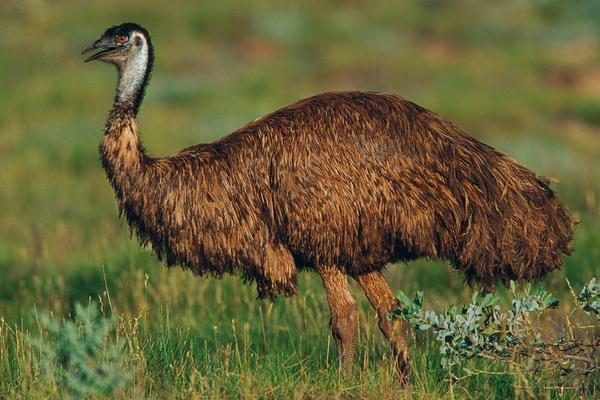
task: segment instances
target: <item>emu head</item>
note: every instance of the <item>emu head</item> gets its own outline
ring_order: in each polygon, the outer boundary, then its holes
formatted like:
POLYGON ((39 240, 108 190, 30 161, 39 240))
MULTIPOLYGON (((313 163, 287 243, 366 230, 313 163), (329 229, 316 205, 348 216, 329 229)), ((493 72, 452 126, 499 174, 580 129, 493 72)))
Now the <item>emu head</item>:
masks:
POLYGON ((87 58, 85 62, 97 60, 115 65, 119 74, 119 81, 116 99, 121 102, 134 98, 139 105, 150 74, 153 62, 153 49, 149 35, 146 29, 136 23, 126 23, 107 29, 101 37, 83 50, 82 55, 98 49, 99 51, 87 58))

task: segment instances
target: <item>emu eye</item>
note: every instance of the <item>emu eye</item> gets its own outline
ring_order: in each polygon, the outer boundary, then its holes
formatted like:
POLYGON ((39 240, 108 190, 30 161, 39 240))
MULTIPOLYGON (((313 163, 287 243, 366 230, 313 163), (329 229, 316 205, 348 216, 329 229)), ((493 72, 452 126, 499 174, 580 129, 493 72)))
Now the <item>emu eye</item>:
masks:
POLYGON ((116 42, 120 44, 123 44, 127 42, 128 41, 128 37, 125 35, 117 35, 115 38, 116 42))

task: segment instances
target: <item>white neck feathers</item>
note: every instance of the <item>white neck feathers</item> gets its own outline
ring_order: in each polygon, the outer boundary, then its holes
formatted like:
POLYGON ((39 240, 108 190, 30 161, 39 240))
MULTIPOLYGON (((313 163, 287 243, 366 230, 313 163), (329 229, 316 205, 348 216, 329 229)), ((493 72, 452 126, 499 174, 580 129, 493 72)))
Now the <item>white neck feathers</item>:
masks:
POLYGON ((144 36, 138 33, 134 33, 131 38, 133 50, 131 57, 119 71, 119 78, 117 94, 117 101, 122 103, 133 99, 140 91, 144 81, 149 55, 148 44, 144 36))

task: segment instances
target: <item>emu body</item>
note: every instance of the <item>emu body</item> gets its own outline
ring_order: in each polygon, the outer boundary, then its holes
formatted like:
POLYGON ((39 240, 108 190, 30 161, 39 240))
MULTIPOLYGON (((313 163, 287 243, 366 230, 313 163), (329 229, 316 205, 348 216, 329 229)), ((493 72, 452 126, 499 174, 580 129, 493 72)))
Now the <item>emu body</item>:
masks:
POLYGON ((109 29, 91 48, 104 49, 90 58, 115 63, 119 72, 119 86, 100 147, 103 166, 115 191, 121 212, 143 244, 151 243, 154 252, 170 266, 180 265, 199 275, 235 274, 256 283, 259 297, 296 294, 298 269, 312 269, 322 276, 332 317, 331 324, 342 364, 352 359, 357 325, 355 302, 348 289, 347 276, 355 278, 378 313, 382 332, 391 342, 400 372, 405 374, 408 360, 404 327, 385 318, 397 302, 381 274, 386 264, 423 257, 449 260, 454 267, 464 272, 467 280, 492 285, 496 279, 534 280, 561 266, 572 237, 573 218, 560 203, 546 181, 507 156, 465 134, 456 126, 426 109, 394 95, 362 92, 327 93, 308 98, 254 121, 214 143, 189 147, 168 158, 151 158, 141 146, 136 117, 151 70, 153 52, 149 36, 144 28, 131 23, 109 29))

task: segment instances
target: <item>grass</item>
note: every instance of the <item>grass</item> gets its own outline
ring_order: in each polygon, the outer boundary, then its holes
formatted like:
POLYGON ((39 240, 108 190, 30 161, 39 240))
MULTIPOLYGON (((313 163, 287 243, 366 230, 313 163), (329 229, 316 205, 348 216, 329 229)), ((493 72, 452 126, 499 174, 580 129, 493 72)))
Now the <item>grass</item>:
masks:
MULTIPOLYGON (((600 273, 600 145, 598 107, 599 33, 593 23, 599 15, 593 0, 567 6, 559 1, 478 3, 472 0, 411 3, 379 0, 367 4, 307 1, 295 5, 266 1, 184 2, 169 6, 157 1, 89 1, 84 5, 71 0, 61 2, 8 0, 0 3, 0 346, 0 398, 59 398, 59 387, 44 375, 27 335, 46 336, 31 310, 48 311, 59 318, 72 316, 76 302, 100 301, 105 314, 117 316, 117 336, 128 343, 127 362, 134 379, 118 396, 124 398, 408 398, 390 367, 388 347, 377 330, 373 311, 358 291, 361 324, 356 368, 350 376, 341 376, 335 367, 335 348, 329 335, 327 308, 317 275, 301 274, 299 297, 272 303, 255 301, 255 290, 235 279, 196 279, 180 269, 167 270, 128 236, 127 228, 118 221, 114 197, 98 162, 97 145, 114 90, 114 72, 108 66, 83 64, 78 51, 112 25, 129 19, 145 25, 153 35, 157 56, 154 76, 140 116, 144 142, 153 155, 167 155, 186 145, 215 140, 252 119, 298 99, 327 90, 362 89, 398 93, 449 118, 471 134, 507 152, 537 172, 559 179, 553 188, 581 221, 575 240, 576 251, 563 268, 539 284, 561 297, 568 296, 564 276, 577 286, 600 273)), ((483 374, 455 385, 451 394, 430 339, 419 335, 412 341, 414 398, 508 398, 521 396, 515 376, 483 374)), ((420 261, 387 269, 391 286, 409 293, 425 290, 429 308, 439 309, 469 299, 460 277, 441 262, 420 261)), ((572 391, 547 390, 547 398, 575 396, 572 391)))

